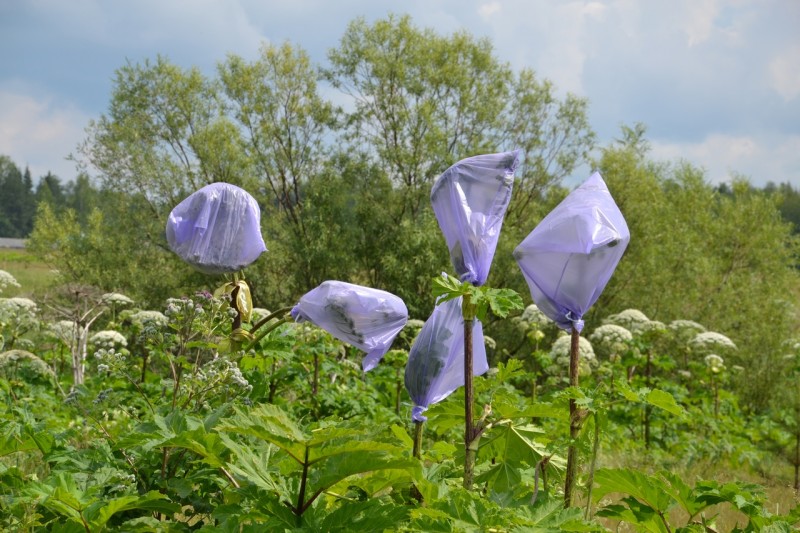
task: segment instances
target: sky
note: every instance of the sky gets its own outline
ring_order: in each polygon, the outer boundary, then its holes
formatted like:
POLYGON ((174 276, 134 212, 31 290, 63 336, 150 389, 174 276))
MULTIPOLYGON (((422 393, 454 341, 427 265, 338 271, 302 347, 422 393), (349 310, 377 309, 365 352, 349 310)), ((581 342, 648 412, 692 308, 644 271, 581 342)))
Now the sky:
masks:
MULTIPOLYGON (((372 21, 394 14, 409 14, 417 26, 431 28, 445 36, 461 29, 492 41, 497 57, 517 69, 532 68, 539 77, 551 80, 559 94, 572 93, 589 99, 589 119, 602 147, 620 136, 620 125, 645 124, 653 160, 674 162, 685 160, 705 170, 708 183, 730 182, 732 176, 745 176, 755 185, 788 182, 800 190, 800 0, 613 0, 581 1, 527 0, 142 0, 122 2, 111 0, 0 0, 0 152, 21 168, 29 167, 35 181, 50 170, 64 181, 73 180, 78 171, 68 157, 85 137, 85 127, 108 110, 116 68, 162 56, 183 67, 196 66, 211 77, 228 53, 254 60, 262 43, 280 44, 287 41, 304 48, 318 65, 326 65, 328 50, 337 46, 349 22, 360 16, 372 21)), ((567 180, 583 181, 582 168, 567 180)))

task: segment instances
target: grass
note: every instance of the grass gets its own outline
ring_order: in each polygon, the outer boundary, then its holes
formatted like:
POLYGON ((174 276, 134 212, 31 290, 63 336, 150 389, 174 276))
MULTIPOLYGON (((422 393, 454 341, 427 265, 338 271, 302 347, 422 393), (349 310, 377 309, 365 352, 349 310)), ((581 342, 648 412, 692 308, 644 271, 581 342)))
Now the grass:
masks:
POLYGON ((19 296, 32 298, 42 294, 51 288, 57 277, 56 273, 47 265, 39 260, 31 253, 23 249, 0 248, 0 270, 4 270, 13 276, 22 287, 7 287, 0 296, 5 297, 14 297, 19 296))

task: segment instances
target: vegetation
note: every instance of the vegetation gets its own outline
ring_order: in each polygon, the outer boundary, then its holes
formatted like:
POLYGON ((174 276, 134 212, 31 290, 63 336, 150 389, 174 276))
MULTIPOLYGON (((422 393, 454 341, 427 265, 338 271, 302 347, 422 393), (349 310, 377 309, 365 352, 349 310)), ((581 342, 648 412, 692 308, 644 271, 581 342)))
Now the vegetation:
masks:
MULTIPOLYGON (((799 194, 789 184, 755 189, 744 179, 714 189, 691 164, 650 160, 644 125, 623 126, 620 140, 597 150, 584 99, 559 93, 529 70, 515 71, 495 56, 490 42, 462 33, 442 36, 401 16, 373 22, 355 19, 324 65, 316 66, 296 44, 266 45, 253 62, 229 55, 211 78, 161 57, 118 69, 107 113, 91 124, 76 157, 88 172, 67 185, 48 173, 34 190, 30 174, 0 157, 0 234, 28 238, 28 251, 0 257, 0 467, 0 529, 27 531, 340 530, 460 531, 465 530, 593 531, 619 527, 648 531, 788 531, 800 518, 790 486, 800 490, 800 418, 796 212, 799 194), (450 270, 448 254, 427 199, 435 176, 461 157, 517 147, 524 152, 488 284, 504 292, 472 295, 495 311, 483 324, 492 371, 470 387, 431 407, 416 449, 402 373, 416 329, 408 326, 379 367, 362 374, 355 351, 309 325, 281 324, 244 350, 233 349, 230 301, 211 296, 225 281, 193 272, 168 250, 163 230, 169 211, 189 193, 211 182, 224 181, 246 188, 262 207, 262 229, 269 251, 245 271, 255 307, 252 322, 296 302, 301 295, 328 278, 382 288, 403 298, 413 319, 430 315, 435 275, 450 270), (632 241, 604 293, 587 316, 582 338, 580 387, 570 387, 566 372, 569 343, 535 308, 495 310, 498 295, 529 294, 510 252, 566 193, 561 181, 586 162, 600 171, 630 227, 632 241), (563 508, 565 451, 573 445, 582 457, 571 507, 563 508), (30 254, 57 270, 58 287, 34 284, 30 254), (475 419, 466 421, 471 442, 456 446, 465 436, 464 406, 475 404, 475 419), (345 108, 327 99, 334 90, 344 94, 345 108), (471 466, 472 483, 465 483, 465 459, 471 466), (568 420, 571 402, 580 420, 568 420)), ((473 289, 455 285, 448 290, 463 296, 473 289)))

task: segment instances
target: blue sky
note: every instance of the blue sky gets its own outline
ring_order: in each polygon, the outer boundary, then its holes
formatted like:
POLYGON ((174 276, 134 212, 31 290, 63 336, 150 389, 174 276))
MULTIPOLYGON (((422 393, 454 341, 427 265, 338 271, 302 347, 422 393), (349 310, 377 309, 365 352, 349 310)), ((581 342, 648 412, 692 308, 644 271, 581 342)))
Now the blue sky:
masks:
MULTIPOLYGON (((561 93, 571 92, 589 99, 590 122, 603 145, 618 136, 620 124, 645 123, 654 159, 672 161, 684 159, 705 169, 709 183, 729 181, 732 173, 744 175, 755 185, 788 182, 800 189, 800 0, 547 1, 543 0, 280 0, 144 0, 121 2, 106 0, 0 0, 0 155, 8 155, 19 167, 29 166, 35 179, 51 170, 63 180, 75 178, 75 164, 66 159, 83 138, 86 125, 107 110, 115 70, 129 61, 138 63, 161 54, 183 67, 197 66, 210 75, 228 52, 254 59, 262 42, 279 44, 287 40, 306 49, 318 64, 325 64, 327 51, 337 45, 349 21, 360 15, 372 20, 394 13, 411 15, 415 23, 446 35, 462 28, 493 42, 497 56, 517 68, 532 67, 540 77, 550 79, 561 93)), ((575 175, 571 181, 578 182, 587 176, 575 175)))

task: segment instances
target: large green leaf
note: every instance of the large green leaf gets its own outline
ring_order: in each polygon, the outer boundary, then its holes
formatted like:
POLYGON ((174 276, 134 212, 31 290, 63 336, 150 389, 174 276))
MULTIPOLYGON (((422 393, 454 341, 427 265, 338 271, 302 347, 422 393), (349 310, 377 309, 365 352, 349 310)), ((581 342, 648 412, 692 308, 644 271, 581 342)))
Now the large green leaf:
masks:
POLYGON ((609 493, 623 493, 631 496, 651 508, 656 512, 665 513, 674 503, 663 480, 657 477, 647 475, 636 470, 624 469, 601 469, 596 471, 594 477, 595 487, 593 491, 593 497, 596 502, 609 493))
POLYGON ((647 403, 660 408, 672 414, 680 416, 684 414, 684 408, 677 404, 674 398, 670 393, 657 389, 653 389, 645 396, 645 400, 647 403))
POLYGON ((272 404, 263 404, 247 411, 238 410, 234 415, 223 420, 219 424, 217 429, 228 433, 251 436, 272 444, 282 449, 292 456, 295 460, 302 464, 305 459, 306 444, 311 438, 289 416, 285 411, 272 404))
POLYGON ((86 508, 85 517, 92 527, 98 530, 104 527, 115 513, 137 509, 149 512, 156 512, 171 516, 180 510, 180 505, 169 500, 167 496, 156 491, 151 491, 142 495, 126 495, 108 501, 96 502, 86 508))
POLYGON ((309 487, 308 494, 318 493, 353 475, 373 471, 397 469, 412 473, 415 478, 422 478, 421 464, 417 459, 403 456, 402 452, 394 454, 388 452, 382 443, 377 444, 374 450, 369 450, 369 445, 365 442, 356 450, 322 458, 315 464, 309 476, 309 487))

